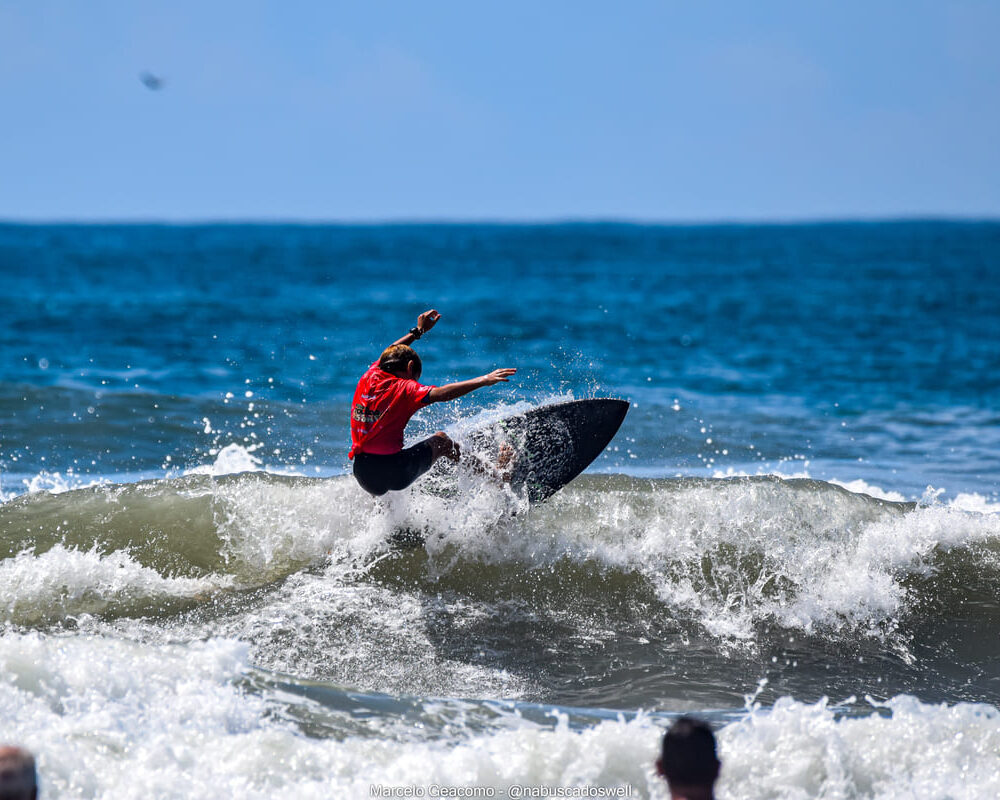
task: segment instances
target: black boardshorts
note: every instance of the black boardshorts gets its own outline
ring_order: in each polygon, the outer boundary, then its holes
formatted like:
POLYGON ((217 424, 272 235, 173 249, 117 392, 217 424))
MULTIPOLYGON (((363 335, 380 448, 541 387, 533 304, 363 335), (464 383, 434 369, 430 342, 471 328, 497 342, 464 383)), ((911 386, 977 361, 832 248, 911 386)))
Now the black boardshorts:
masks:
POLYGON ((380 496, 391 490, 398 491, 406 488, 431 468, 434 460, 433 450, 429 440, 424 440, 411 447, 391 455, 380 455, 361 452, 355 455, 353 472, 360 486, 372 495, 380 496))

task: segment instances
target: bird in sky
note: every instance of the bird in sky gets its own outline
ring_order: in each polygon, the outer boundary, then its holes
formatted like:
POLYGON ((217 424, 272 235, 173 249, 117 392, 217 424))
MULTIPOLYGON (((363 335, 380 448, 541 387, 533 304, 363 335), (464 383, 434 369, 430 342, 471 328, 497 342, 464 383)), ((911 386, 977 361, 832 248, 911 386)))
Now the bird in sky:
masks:
POLYGON ((162 77, 157 76, 148 71, 143 71, 139 76, 142 83, 149 89, 153 91, 157 91, 163 88, 165 81, 162 77))

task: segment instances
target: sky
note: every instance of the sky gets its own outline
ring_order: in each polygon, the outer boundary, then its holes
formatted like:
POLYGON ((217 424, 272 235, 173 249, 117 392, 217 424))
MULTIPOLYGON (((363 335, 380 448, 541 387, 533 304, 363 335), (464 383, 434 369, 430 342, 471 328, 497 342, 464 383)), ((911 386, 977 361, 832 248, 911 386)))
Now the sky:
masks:
POLYGON ((298 220, 313 221, 598 219, 676 222, 939 216, 1000 217, 1000 0, 747 2, 625 0, 619 3, 552 0, 488 2, 284 0, 113 1, 0 0, 0 220, 298 220), (145 71, 163 79, 162 89, 151 90, 139 78, 145 71))

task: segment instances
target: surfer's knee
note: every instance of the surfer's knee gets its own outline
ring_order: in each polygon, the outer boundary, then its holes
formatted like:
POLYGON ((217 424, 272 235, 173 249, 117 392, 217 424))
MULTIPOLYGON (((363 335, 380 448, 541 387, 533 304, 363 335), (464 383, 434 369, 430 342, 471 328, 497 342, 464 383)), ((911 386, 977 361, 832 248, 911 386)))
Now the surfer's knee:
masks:
POLYGON ((435 460, 439 457, 444 456, 456 461, 459 459, 460 453, 459 445, 455 442, 443 431, 438 431, 429 439, 434 455, 435 460))

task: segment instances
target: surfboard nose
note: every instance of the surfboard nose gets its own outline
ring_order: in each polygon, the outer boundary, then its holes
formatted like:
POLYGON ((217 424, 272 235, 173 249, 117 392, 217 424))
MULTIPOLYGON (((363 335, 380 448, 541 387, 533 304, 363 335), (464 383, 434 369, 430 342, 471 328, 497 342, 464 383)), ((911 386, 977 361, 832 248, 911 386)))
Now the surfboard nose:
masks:
POLYGON ((602 419, 603 423, 609 426, 613 424, 617 427, 621 425, 631 405, 629 401, 616 398, 597 398, 592 401, 592 405, 589 408, 590 412, 602 419))
POLYGON ((610 440, 622 423, 631 405, 629 401, 616 398, 590 398, 581 400, 560 403, 538 409, 536 413, 544 412, 565 421, 571 421, 577 425, 584 438, 589 438, 591 434, 610 440))
POLYGON ((582 439, 586 440, 592 445, 588 450, 588 455, 592 454, 590 458, 596 458, 616 434, 624 420, 631 405, 629 401, 616 398, 595 398, 566 405, 566 413, 571 416, 577 416, 582 439))
POLYGON ((526 482, 529 488, 529 498, 533 501, 543 500, 578 475, 601 454, 616 434, 624 419, 630 406, 628 401, 616 398, 595 398, 557 404, 539 409, 528 413, 527 438, 534 442, 531 455, 522 466, 527 475, 526 482))

